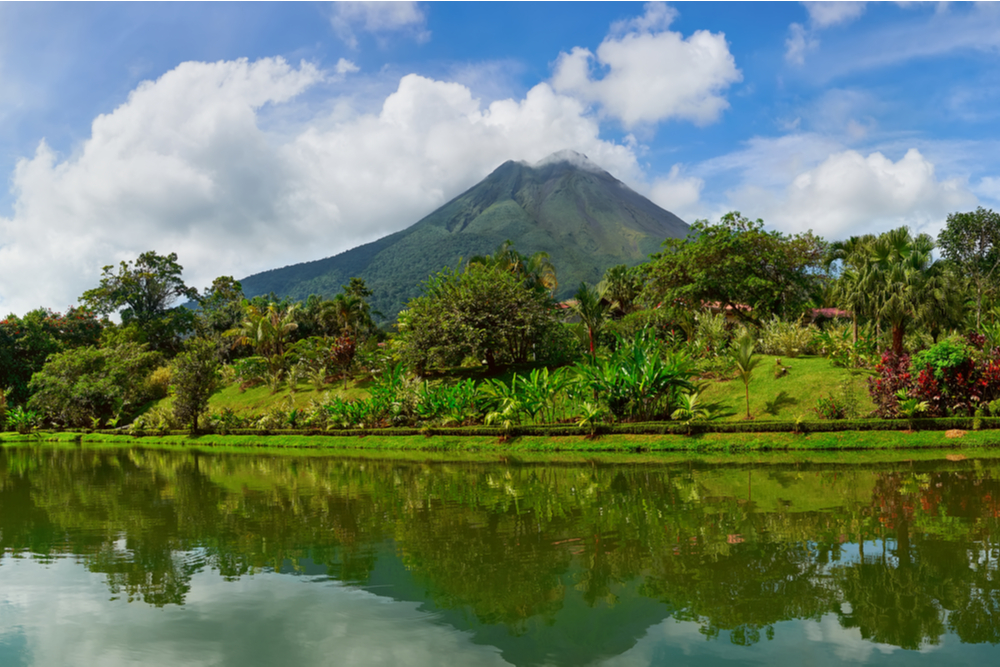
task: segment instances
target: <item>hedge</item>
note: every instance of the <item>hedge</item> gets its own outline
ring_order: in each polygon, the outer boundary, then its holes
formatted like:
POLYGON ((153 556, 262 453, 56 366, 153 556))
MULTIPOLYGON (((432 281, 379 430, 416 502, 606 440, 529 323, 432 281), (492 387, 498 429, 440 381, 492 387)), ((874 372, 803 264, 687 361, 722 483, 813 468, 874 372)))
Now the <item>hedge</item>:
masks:
MULTIPOLYGON (((952 417, 954 418, 830 420, 797 421, 746 421, 730 422, 696 421, 689 424, 677 421, 605 424, 597 425, 593 432, 600 435, 620 434, 637 435, 688 435, 710 433, 778 433, 925 430, 929 431, 957 429, 962 430, 1000 429, 1000 418, 952 417)), ((232 435, 255 436, 284 435, 362 437, 371 435, 386 436, 466 436, 513 437, 525 435, 548 436, 576 436, 588 434, 592 431, 572 424, 519 425, 507 430, 492 426, 437 427, 398 427, 324 430, 314 429, 232 429, 224 432, 232 435)), ((139 437, 146 435, 186 435, 187 430, 156 431, 133 431, 120 429, 95 431, 104 434, 127 434, 139 437)))

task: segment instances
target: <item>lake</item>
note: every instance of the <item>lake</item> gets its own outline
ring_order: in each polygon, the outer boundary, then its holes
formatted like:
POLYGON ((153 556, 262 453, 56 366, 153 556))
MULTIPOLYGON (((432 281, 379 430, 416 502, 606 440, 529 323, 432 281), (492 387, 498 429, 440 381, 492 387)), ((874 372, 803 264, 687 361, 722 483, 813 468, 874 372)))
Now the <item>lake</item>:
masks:
POLYGON ((1000 662, 1000 460, 982 452, 946 457, 948 452, 856 455, 600 458, 553 462, 518 459, 422 460, 421 456, 299 454, 32 445, 0 448, 0 666, 126 665, 714 665, 763 664, 982 665, 1000 662))

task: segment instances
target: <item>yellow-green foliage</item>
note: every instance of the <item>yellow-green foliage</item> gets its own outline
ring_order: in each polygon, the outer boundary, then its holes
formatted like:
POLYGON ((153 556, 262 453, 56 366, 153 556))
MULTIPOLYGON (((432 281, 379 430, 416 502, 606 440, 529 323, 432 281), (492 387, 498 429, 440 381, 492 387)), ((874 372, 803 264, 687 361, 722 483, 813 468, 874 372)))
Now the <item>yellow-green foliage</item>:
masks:
POLYGON ((168 395, 172 377, 171 367, 167 366, 161 366, 153 371, 149 377, 148 382, 149 389, 151 394, 154 399, 162 399, 168 395))
MULTIPOLYGON (((814 409, 820 396, 840 396, 846 381, 858 403, 858 411, 863 416, 874 408, 867 391, 866 374, 854 375, 851 370, 835 367, 829 360, 820 357, 802 356, 793 359, 771 355, 759 355, 761 362, 750 383, 750 411, 753 418, 759 420, 794 420, 801 415, 810 420, 819 418, 814 409)), ((724 420, 742 419, 746 413, 744 386, 737 378, 708 383, 701 400, 724 420)))

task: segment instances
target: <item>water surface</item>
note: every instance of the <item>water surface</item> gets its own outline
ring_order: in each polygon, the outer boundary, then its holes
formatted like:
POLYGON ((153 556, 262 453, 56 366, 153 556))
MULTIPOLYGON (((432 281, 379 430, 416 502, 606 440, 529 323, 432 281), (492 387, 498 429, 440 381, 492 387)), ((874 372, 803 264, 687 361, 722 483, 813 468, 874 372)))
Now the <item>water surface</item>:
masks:
POLYGON ((991 458, 884 462, 709 463, 673 458, 633 463, 428 462, 369 458, 34 446, 0 448, 0 665, 394 665, 483 664, 545 665, 916 664, 991 664, 1000 659, 999 543, 1000 461, 991 458))

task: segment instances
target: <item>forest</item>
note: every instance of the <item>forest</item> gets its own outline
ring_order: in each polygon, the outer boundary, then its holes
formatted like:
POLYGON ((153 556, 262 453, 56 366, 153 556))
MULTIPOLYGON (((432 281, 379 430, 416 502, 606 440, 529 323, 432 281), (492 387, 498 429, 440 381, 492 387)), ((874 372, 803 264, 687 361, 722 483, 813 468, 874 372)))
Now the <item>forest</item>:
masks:
POLYGON ((557 302, 558 274, 546 254, 522 255, 511 242, 428 276, 419 295, 394 317, 371 310, 366 282, 355 277, 331 298, 313 294, 302 302, 273 295, 246 298, 239 282, 224 275, 200 292, 186 284, 176 254, 143 253, 133 261, 105 267, 99 282, 63 314, 44 307, 0 320, 0 426, 26 434, 39 429, 102 429, 211 431, 485 425, 510 430, 526 424, 571 424, 592 435, 601 425, 669 421, 693 424, 723 419, 753 421, 793 404, 798 419, 1000 417, 1000 214, 981 208, 950 215, 937 239, 904 228, 831 242, 810 233, 784 234, 733 211, 716 222, 696 221, 687 239, 669 239, 641 265, 612 267, 597 285, 579 284, 572 299, 557 302), (814 375, 813 397, 777 389, 797 360, 820 360, 791 370, 814 375), (269 396, 251 406, 239 396, 269 396), (760 392, 773 399, 760 408, 760 392))

